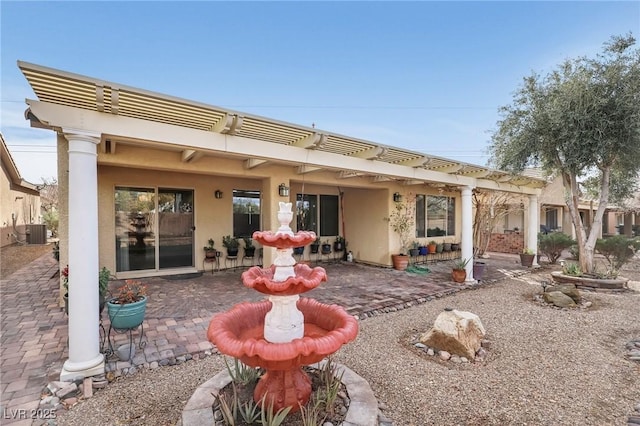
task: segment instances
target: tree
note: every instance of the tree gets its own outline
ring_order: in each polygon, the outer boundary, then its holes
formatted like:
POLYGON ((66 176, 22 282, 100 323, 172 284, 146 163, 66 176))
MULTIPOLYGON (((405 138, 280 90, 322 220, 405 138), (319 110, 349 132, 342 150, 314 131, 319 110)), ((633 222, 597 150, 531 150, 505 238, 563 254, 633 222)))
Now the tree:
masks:
POLYGON ((48 229, 52 232, 52 236, 56 237, 58 233, 59 218, 58 207, 58 183, 56 178, 52 177, 50 178, 42 178, 42 185, 39 185, 40 189, 41 207, 43 211, 43 219, 48 229))
POLYGON ((476 257, 482 257, 486 252, 490 242, 490 238, 497 225, 512 213, 521 212, 523 209, 520 198, 512 194, 504 192, 486 192, 475 189, 473 193, 473 202, 475 209, 474 221, 473 226, 474 253, 476 257))
POLYGON ((616 198, 628 196, 635 185, 624 185, 630 181, 637 183, 637 175, 640 170, 640 49, 631 50, 636 40, 629 35, 612 37, 595 59, 583 57, 567 60, 542 79, 537 73, 524 78, 524 84, 516 91, 512 104, 501 108, 497 131, 493 132, 490 148, 491 162, 496 168, 517 172, 528 166, 541 166, 549 173, 560 173, 566 192, 566 201, 576 233, 582 272, 592 273, 594 268, 593 255, 604 211, 610 199, 610 190, 614 188, 616 198), (598 181, 599 204, 591 225, 582 223, 578 209, 579 195, 579 178, 591 177, 598 181))

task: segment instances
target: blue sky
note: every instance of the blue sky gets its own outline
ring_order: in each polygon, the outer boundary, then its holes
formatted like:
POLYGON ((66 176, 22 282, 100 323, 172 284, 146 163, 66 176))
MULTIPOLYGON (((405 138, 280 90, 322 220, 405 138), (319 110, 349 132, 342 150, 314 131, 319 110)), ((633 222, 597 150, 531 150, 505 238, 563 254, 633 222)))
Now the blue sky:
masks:
POLYGON ((18 2, 0 1, 1 35, 1 129, 23 178, 34 183, 56 175, 54 132, 30 128, 23 118, 26 98, 36 98, 15 63, 20 60, 301 125, 314 125, 319 129, 476 164, 485 165, 490 131, 496 127, 499 106, 509 104, 523 77, 535 71, 544 74, 567 58, 595 55, 612 35, 631 33, 640 37, 640 2, 480 2, 146 2, 18 2))

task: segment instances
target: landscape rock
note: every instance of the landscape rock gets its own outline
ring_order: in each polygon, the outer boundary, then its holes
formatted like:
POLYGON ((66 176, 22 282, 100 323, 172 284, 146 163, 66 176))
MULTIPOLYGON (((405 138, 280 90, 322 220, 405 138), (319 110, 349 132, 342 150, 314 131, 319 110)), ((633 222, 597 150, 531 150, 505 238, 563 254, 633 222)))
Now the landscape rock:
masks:
POLYGON ((543 297, 546 302, 558 307, 563 308, 569 308, 574 307, 577 305, 572 298, 563 293, 559 291, 551 291, 543 293, 543 297))
POLYGON ((481 346, 481 342, 486 332, 478 316, 470 312, 452 310, 440 313, 436 319, 432 328, 420 337, 420 342, 428 346, 473 360, 476 352, 481 346))
POLYGON ((578 305, 581 301, 581 297, 579 291, 574 284, 559 284, 547 288, 546 292, 551 292, 558 291, 568 296, 578 305))

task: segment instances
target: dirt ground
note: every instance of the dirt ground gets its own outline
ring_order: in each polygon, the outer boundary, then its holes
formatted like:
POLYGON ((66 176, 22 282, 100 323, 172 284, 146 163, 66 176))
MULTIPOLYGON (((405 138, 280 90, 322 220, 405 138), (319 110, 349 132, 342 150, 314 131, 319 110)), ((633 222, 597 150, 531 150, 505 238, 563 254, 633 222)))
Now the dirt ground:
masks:
POLYGON ((42 245, 22 245, 16 244, 0 248, 0 277, 4 279, 24 266, 46 253, 53 255, 53 243, 42 245))

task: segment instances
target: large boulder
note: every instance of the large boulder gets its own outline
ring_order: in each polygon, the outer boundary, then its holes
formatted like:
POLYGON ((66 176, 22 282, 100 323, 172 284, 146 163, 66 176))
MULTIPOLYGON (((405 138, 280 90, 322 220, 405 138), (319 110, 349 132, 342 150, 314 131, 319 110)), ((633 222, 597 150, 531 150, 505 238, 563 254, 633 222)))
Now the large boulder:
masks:
POLYGON ((581 301, 581 296, 579 291, 574 284, 559 284, 547 288, 545 292, 551 292, 558 291, 568 296, 578 305, 581 301))
POLYGON ((470 312, 454 310, 444 310, 436 319, 432 328, 420 337, 420 342, 430 347, 453 354, 465 357, 470 360, 474 360, 476 352, 481 346, 481 342, 486 333, 484 328, 478 316, 470 312))
POLYGON ((563 308, 571 308, 577 306, 573 299, 569 296, 560 291, 548 291, 543 293, 543 297, 546 302, 558 307, 563 308))

